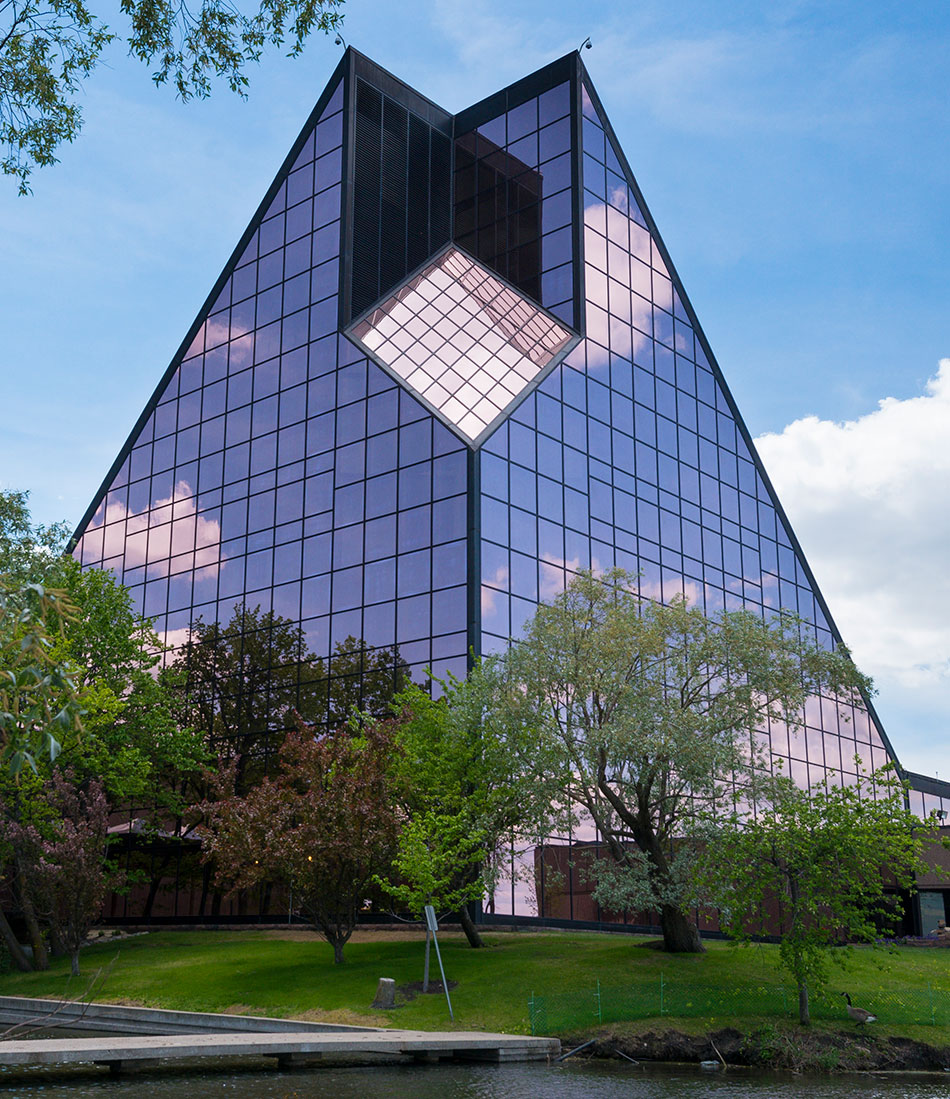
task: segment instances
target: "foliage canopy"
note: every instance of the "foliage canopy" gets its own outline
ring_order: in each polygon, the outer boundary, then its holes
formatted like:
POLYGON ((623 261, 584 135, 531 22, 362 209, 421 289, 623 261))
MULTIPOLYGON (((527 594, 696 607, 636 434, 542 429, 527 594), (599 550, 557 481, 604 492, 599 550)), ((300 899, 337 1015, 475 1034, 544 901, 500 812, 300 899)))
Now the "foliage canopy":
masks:
POLYGON ((663 605, 639 595, 636 576, 618 569, 599 575, 584 570, 548 605, 540 606, 521 639, 503 658, 509 690, 495 704, 520 708, 523 723, 534 730, 532 755, 526 761, 534 771, 557 777, 566 808, 576 821, 595 825, 610 856, 592 866, 596 877, 595 897, 608 910, 658 910, 668 951, 701 951, 698 933, 686 915, 691 834, 704 806, 718 799, 723 783, 744 782, 758 754, 758 731, 775 721, 797 729, 806 699, 819 694, 851 700, 867 682, 856 671, 846 651, 825 652, 808 639, 808 625, 785 613, 765 620, 745 610, 709 616, 680 598, 663 605))
POLYGON ((215 861, 217 881, 225 888, 247 889, 267 880, 286 886, 312 923, 334 947, 335 962, 343 963, 343 947, 350 937, 375 876, 387 870, 395 846, 397 823, 388 765, 393 748, 391 723, 372 724, 358 734, 345 730, 317 737, 304 726, 288 734, 279 751, 279 770, 243 795, 228 795, 206 805, 205 856, 215 861))
MULTIPOLYGON (((18 179, 20 194, 29 193, 32 168, 56 163, 58 146, 75 139, 82 126, 82 111, 77 100, 83 81, 93 73, 108 45, 122 39, 82 0, 0 0, 0 144, 5 149, 0 165, 4 173, 18 179)), ((209 96, 215 78, 223 79, 231 90, 243 95, 248 84, 246 65, 259 60, 266 47, 289 45, 289 56, 298 56, 312 31, 332 32, 342 23, 341 0, 261 0, 256 10, 244 11, 229 0, 201 0, 196 8, 170 0, 119 0, 126 27, 123 35, 130 54, 153 68, 152 78, 156 84, 172 83, 181 100, 209 96)))
POLYGON ((897 916, 886 895, 886 888, 913 889, 916 871, 925 869, 921 856, 923 845, 934 838, 934 831, 907 810, 904 787, 888 767, 870 774, 862 773, 855 785, 836 785, 827 780, 804 789, 783 775, 759 777, 755 790, 755 815, 735 813, 719 820, 706 850, 704 872, 713 887, 725 926, 738 941, 748 943, 766 911, 777 909, 781 923, 780 964, 795 982, 799 997, 799 1019, 804 1026, 810 1024, 809 995, 821 992, 828 981, 831 961, 843 961, 843 942, 873 942, 897 916))
MULTIPOLYGON (((73 951, 104 888, 105 831, 111 810, 143 805, 148 822, 167 821, 183 812, 182 790, 186 776, 196 773, 208 760, 199 737, 176 721, 171 691, 155 674, 164 647, 150 625, 133 611, 129 594, 108 571, 83 569, 64 553, 65 527, 37 528, 30 519, 26 493, 0 493, 0 763, 0 869, 10 872, 38 969, 46 965, 45 923, 57 948, 73 951)), ((28 968, 30 964, 0 912, 0 930, 17 965, 28 968)))
POLYGON ((386 890, 409 911, 419 916, 428 902, 443 910, 459 912, 469 943, 477 948, 483 944, 465 906, 494 892, 504 841, 514 832, 536 832, 548 818, 555 793, 543 775, 521 761, 529 756, 530 729, 522 724, 519 709, 489 703, 504 691, 498 662, 487 660, 475 664, 464 682, 452 677, 440 683, 441 697, 434 699, 418 685, 410 684, 392 702, 399 717, 396 734, 397 753, 393 757, 395 788, 403 821, 393 873, 386 890))

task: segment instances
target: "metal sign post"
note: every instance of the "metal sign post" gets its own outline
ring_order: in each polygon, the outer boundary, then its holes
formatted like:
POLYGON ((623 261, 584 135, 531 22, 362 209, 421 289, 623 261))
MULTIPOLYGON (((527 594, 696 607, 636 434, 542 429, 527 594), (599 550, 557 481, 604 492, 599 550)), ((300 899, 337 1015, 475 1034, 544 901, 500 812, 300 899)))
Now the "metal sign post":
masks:
POLYGON ((437 938, 438 922, 434 907, 427 904, 424 909, 427 931, 427 962, 428 960, 428 935, 431 934, 435 947, 450 1017, 454 1022, 454 1016, 437 938))

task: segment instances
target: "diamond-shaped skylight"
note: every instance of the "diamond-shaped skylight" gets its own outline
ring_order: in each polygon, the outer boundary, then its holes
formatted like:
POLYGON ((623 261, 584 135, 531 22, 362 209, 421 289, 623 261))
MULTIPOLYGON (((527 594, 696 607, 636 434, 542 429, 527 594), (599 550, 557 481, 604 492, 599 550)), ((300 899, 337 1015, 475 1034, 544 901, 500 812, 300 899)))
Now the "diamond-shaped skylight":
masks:
POLYGON ((354 325, 350 332, 371 354, 473 443, 572 341, 575 334, 463 252, 452 245, 354 325))

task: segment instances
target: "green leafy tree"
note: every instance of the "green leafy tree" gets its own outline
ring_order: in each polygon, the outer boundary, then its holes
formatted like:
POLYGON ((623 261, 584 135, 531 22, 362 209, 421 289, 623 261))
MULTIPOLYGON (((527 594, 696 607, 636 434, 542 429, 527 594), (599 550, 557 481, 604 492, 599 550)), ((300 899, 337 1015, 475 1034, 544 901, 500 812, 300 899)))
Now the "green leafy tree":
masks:
POLYGON ((33 524, 29 508, 29 492, 3 489, 0 493, 0 572, 10 584, 31 582, 44 583, 51 574, 56 574, 69 537, 69 526, 64 521, 48 525, 33 524))
POLYGON ((636 576, 617 569, 598 576, 582 571, 550 605, 541 605, 521 640, 503 657, 510 689, 500 704, 517 707, 537 738, 529 763, 557 777, 566 809, 595 825, 610 856, 594 864, 595 898, 609 910, 658 910, 666 950, 697 953, 703 949, 697 930, 688 915, 690 843, 702 807, 716 800, 722 785, 746 774, 755 754, 756 732, 772 720, 799 727, 805 700, 820 693, 850 701, 865 683, 845 651, 825 652, 807 640, 808 626, 786 613, 764 620, 746 610, 709 617, 681 598, 662 605, 639 595, 636 576))
MULTIPOLYGON (((278 615, 237 604, 227 624, 194 622, 188 640, 161 677, 178 699, 179 721, 199 731, 211 755, 231 767, 235 793, 246 796, 274 766, 285 737, 301 720, 320 734, 343 726, 364 709, 377 716, 387 713, 393 695, 408 679, 408 668, 394 649, 373 650, 355 637, 342 640, 328 659, 318 658, 308 650, 306 636, 298 623, 278 615)), ((218 911, 223 894, 213 889, 214 875, 212 864, 206 860, 202 873, 200 910, 210 897, 212 911, 218 911)), ((216 795, 214 783, 198 782, 190 792, 195 804, 209 805, 216 795)), ((240 892, 237 903, 244 905, 247 896, 240 892)))
POLYGON ((394 699, 393 708, 401 715, 395 740, 400 750, 393 759, 397 795, 404 819, 394 871, 384 888, 399 904, 418 916, 426 904, 458 912, 470 946, 484 945, 466 906, 493 892, 499 865, 498 854, 503 841, 515 831, 535 830, 551 810, 553 791, 545 776, 521 764, 529 748, 530 733, 517 710, 503 705, 491 706, 504 689, 497 663, 490 660, 476 663, 465 682, 452 677, 440 684, 443 693, 436 701, 418 685, 410 685, 394 699))
POLYGON ((57 801, 44 794, 66 774, 80 796, 87 796, 93 783, 100 784, 110 810, 136 808, 151 828, 167 831, 172 820, 180 825, 187 776, 199 773, 209 762, 201 737, 175 720, 173 693, 155 674, 164 648, 148 622, 133 612, 129 594, 107 571, 83 569, 63 553, 64 526, 45 528, 31 524, 26 493, 0 493, 0 736, 7 773, 0 775, 0 823, 9 838, 0 851, 2 869, 10 875, 32 946, 35 966, 44 968, 46 957, 41 924, 53 910, 36 902, 35 851, 26 840, 26 829, 38 827, 48 840, 57 801))
MULTIPOLYGON (((8 727, 18 701, 12 696, 19 690, 21 736, 30 722, 34 742, 45 739, 48 757, 64 752, 60 765, 71 769, 80 783, 94 777, 103 781, 112 805, 148 795, 150 803, 162 809, 182 805, 171 796, 169 784, 156 784, 161 771, 196 771, 208 763, 199 737, 176 722, 172 708, 175 695, 156 676, 164 646, 148 622, 133 611, 129 594, 108 571, 83 568, 65 553, 66 525, 36 526, 31 521, 26 492, 0 492, 0 642, 6 674, 3 680, 11 705, 1 707, 8 727), (79 713, 82 717, 83 736, 79 736, 79 713)), ((37 763, 28 753, 15 763, 37 763)))
POLYGON ((315 737, 305 726, 288 734, 280 749, 278 774, 267 777, 245 794, 221 798, 206 805, 205 858, 214 860, 216 878, 221 888, 248 889, 263 882, 280 883, 291 889, 303 912, 333 947, 335 963, 343 963, 343 952, 376 876, 386 872, 395 849, 397 821, 390 775, 393 746, 392 722, 370 724, 359 733, 345 730, 315 737))
POLYGON ((827 780, 804 790, 785 776, 760 777, 755 788, 755 815, 734 813, 718 821, 699 871, 718 899, 723 923, 734 938, 745 944, 762 925, 763 913, 778 904, 781 922, 780 964, 797 985, 800 1023, 810 1024, 810 998, 827 987, 832 962, 844 962, 843 942, 871 942, 881 935, 881 926, 895 912, 887 906, 886 887, 913 889, 915 873, 924 868, 921 850, 936 833, 907 810, 904 787, 888 767, 871 774, 861 773, 855 785, 837 785, 827 780))
POLYGON ((168 0, 121 0, 124 35, 113 30, 82 0, 0 0, 0 140, 5 150, 1 164, 4 173, 18 178, 20 194, 29 193, 32 168, 56 163, 60 143, 73 141, 82 127, 82 112, 77 100, 84 80, 92 74, 109 44, 124 39, 131 54, 153 68, 152 77, 156 84, 172 83, 181 100, 209 96, 215 78, 223 79, 231 90, 243 95, 248 84, 246 65, 259 60, 266 47, 289 45, 289 56, 298 56, 312 31, 331 32, 341 24, 340 0, 262 0, 256 10, 243 11, 228 0, 203 0, 194 8, 168 0))
POLYGON ((138 805, 157 824, 167 831, 171 818, 180 818, 186 807, 187 781, 196 779, 211 761, 199 731, 178 719, 177 697, 172 683, 158 674, 164 646, 149 622, 134 612, 128 591, 107 571, 81 568, 71 557, 60 562, 64 586, 78 612, 64 630, 62 649, 77 669, 77 682, 84 711, 85 736, 64 742, 62 765, 70 767, 80 782, 94 778, 102 781, 111 805, 138 805))
POLYGON ((45 755, 51 763, 59 755, 64 739, 81 728, 80 717, 82 711, 75 664, 57 655, 58 641, 56 631, 75 618, 78 611, 63 592, 32 583, 9 587, 0 578, 0 762, 16 777, 25 765, 36 771, 38 758, 45 755))
POLYGON ((38 527, 31 522, 27 492, 0 491, 0 763, 16 774, 26 765, 36 769, 38 752, 53 760, 60 752, 63 738, 80 728, 79 667, 62 648, 66 629, 77 622, 80 612, 62 583, 61 555, 67 539, 66 523, 38 527))

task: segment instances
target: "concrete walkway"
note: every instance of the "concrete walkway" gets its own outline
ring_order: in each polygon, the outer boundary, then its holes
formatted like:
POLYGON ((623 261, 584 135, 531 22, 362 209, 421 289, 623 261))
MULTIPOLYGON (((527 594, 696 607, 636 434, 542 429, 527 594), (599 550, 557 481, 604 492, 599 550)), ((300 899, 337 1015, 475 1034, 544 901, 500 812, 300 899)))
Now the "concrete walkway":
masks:
POLYGON ((234 1032, 372 1032, 379 1028, 254 1016, 191 1012, 90 1002, 57 1001, 37 998, 0 996, 0 1029, 17 1024, 35 1024, 38 1019, 45 1030, 58 1027, 126 1035, 163 1035, 234 1032))
POLYGON ((350 1027, 272 1019, 160 1011, 111 1005, 58 1005, 53 1001, 0 997, 0 1019, 17 1013, 22 1020, 28 1005, 34 1019, 49 1014, 59 1006, 54 1018, 62 1025, 73 1029, 78 1021, 86 1028, 117 1030, 123 1024, 137 1028, 148 1024, 165 1029, 145 1035, 142 1031, 105 1036, 14 1040, 0 1042, 0 1066, 20 1066, 88 1062, 108 1066, 113 1073, 139 1071, 169 1060, 246 1056, 274 1058, 281 1068, 313 1061, 325 1055, 411 1057, 419 1061, 474 1060, 498 1062, 544 1060, 560 1054, 558 1039, 474 1032, 433 1032, 350 1027), (66 1008, 83 1012, 79 1018, 62 1018, 66 1008))

